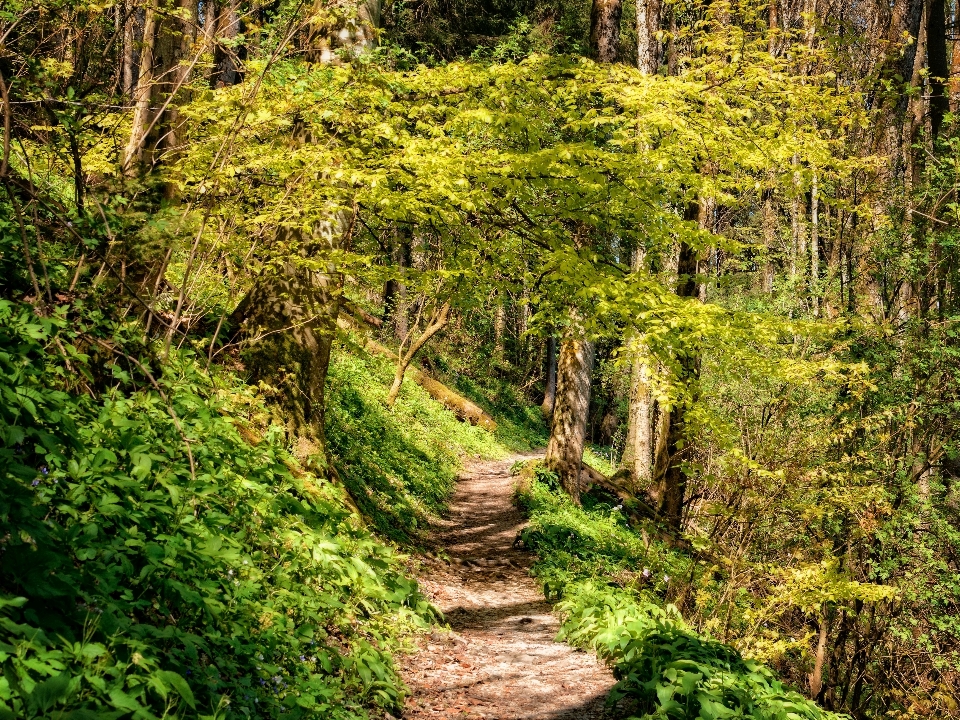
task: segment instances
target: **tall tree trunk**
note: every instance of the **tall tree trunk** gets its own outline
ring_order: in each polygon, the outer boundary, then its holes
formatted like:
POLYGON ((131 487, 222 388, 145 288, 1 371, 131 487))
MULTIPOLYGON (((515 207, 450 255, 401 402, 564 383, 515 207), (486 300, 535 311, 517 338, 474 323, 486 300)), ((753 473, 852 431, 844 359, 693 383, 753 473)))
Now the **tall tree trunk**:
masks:
POLYGON ((775 268, 773 260, 773 255, 777 245, 777 216, 774 204, 774 194, 772 189, 768 188, 762 192, 762 232, 766 250, 762 269, 761 290, 767 294, 772 294, 774 289, 775 268))
MULTIPOLYGON (((645 357, 643 338, 635 335, 628 343, 635 355, 631 360, 627 423, 624 449, 620 462, 620 472, 626 474, 629 487, 635 492, 648 489, 653 479, 654 447, 654 403, 651 390, 651 371, 649 358, 645 357)), ((637 11, 638 55, 638 68, 645 74, 653 74, 657 72, 660 62, 660 44, 656 37, 660 24, 661 0, 638 0, 637 11)), ((643 249, 637 247, 631 257, 631 271, 635 273, 648 270, 650 264, 643 249)))
POLYGON ((808 683, 811 698, 816 699, 820 694, 824 686, 823 679, 823 671, 825 663, 828 635, 828 622, 827 607, 824 603, 823 610, 823 616, 820 618, 817 647, 814 655, 814 666, 812 670, 808 675, 808 683))
POLYGON ((152 121, 153 128, 147 141, 148 145, 161 147, 168 151, 176 151, 180 143, 179 133, 181 123, 179 118, 178 105, 190 99, 185 88, 188 83, 191 70, 196 60, 191 61, 196 39, 197 17, 197 3, 193 0, 175 0, 176 12, 169 14, 159 22, 154 52, 155 74, 151 103, 156 112, 162 113, 152 121))
POLYGON ((768 10, 768 53, 772 56, 776 56, 778 47, 779 18, 778 17, 778 0, 770 0, 768 10))
POLYGON ((590 35, 591 53, 598 62, 605 63, 611 63, 616 62, 619 53, 620 23, 622 12, 621 0, 593 0, 591 15, 591 30, 590 35))
POLYGON ((678 31, 677 20, 677 11, 675 5, 672 3, 667 6, 667 11, 669 15, 669 33, 666 50, 667 60, 667 74, 670 76, 676 76, 678 71, 678 63, 679 61, 677 43, 677 35, 678 31))
POLYGON ((810 267, 811 297, 814 316, 819 316, 820 312, 819 279, 820 254, 819 239, 820 230, 819 217, 819 189, 816 175, 814 173, 811 191, 811 215, 810 258, 811 263, 810 267))
POLYGON ((802 189, 798 158, 794 156, 792 162, 794 168, 793 175, 793 197, 791 203, 791 242, 790 275, 791 279, 795 279, 803 263, 806 253, 806 234, 804 225, 805 209, 802 197, 802 189))
POLYGON ((216 20, 216 29, 214 33, 215 43, 213 57, 214 66, 210 78, 210 87, 215 89, 236 84, 238 77, 237 56, 229 42, 225 43, 223 41, 231 41, 238 35, 240 28, 240 23, 237 0, 227 0, 222 3, 218 3, 212 8, 215 12, 219 9, 219 14, 214 16, 216 20))
POLYGON ((631 363, 630 390, 627 426, 624 450, 620 464, 620 469, 627 473, 629 487, 635 494, 649 488, 653 477, 654 437, 654 401, 652 395, 649 359, 637 356, 631 363))
POLYGON ((138 172, 142 158, 146 134, 152 121, 150 104, 154 79, 153 71, 154 63, 154 46, 156 38, 156 6, 155 2, 146 7, 144 20, 142 46, 139 61, 139 73, 133 96, 134 108, 131 131, 123 157, 123 172, 127 175, 134 175, 138 172))
POLYGON ((551 335, 547 339, 546 346, 545 369, 545 388, 544 397, 541 406, 541 410, 544 417, 548 422, 552 421, 555 403, 557 383, 557 342, 556 337, 551 335))
POLYGON ((140 38, 137 31, 140 26, 138 19, 139 12, 130 12, 130 4, 129 0, 118 6, 118 12, 122 13, 123 25, 122 62, 122 91, 124 96, 133 99, 136 87, 138 69, 135 50, 136 45, 140 38))
MULTIPOLYGON (((685 501, 687 484, 687 471, 683 466, 689 453, 690 444, 687 435, 686 410, 693 397, 688 397, 684 403, 671 407, 669 411, 664 411, 667 416, 660 420, 664 424, 662 446, 667 462, 652 494, 659 503, 660 515, 666 524, 675 529, 680 529, 682 522, 682 513, 685 501)), ((682 242, 678 262, 678 278, 677 294, 682 297, 693 298, 700 296, 696 279, 697 267, 697 255, 693 248, 682 242)), ((688 352, 680 361, 680 375, 675 381, 687 386, 687 395, 692 395, 699 379, 700 365, 699 355, 688 352)))
POLYGON ((656 75, 660 66, 661 45, 656 35, 660 29, 661 11, 661 0, 637 0, 637 48, 638 68, 644 75, 656 75))
POLYGON ((546 467, 558 475, 561 485, 575 502, 579 503, 580 486, 579 481, 588 420, 591 378, 594 362, 594 345, 578 334, 575 322, 561 344, 557 376, 557 387, 551 434, 544 462, 546 467))
MULTIPOLYGON (((686 409, 695 399, 700 370, 699 354, 688 351, 680 360, 679 374, 673 378, 674 383, 686 386, 686 397, 672 407, 657 405, 654 423, 655 431, 653 478, 649 493, 656 505, 660 516, 670 527, 678 530, 681 526, 687 486, 687 472, 683 465, 687 458, 690 446, 687 434, 686 409)), ((701 295, 697 280, 698 260, 696 251, 686 243, 681 243, 677 260, 677 279, 676 294, 681 297, 697 298, 701 295)), ((702 228, 707 223, 707 214, 703 211, 704 203, 690 203, 683 216, 687 221, 698 220, 702 228)))
POLYGON ((944 0, 930 0, 926 11, 927 17, 927 28, 926 37, 928 65, 930 74, 930 117, 932 138, 935 140, 939 134, 944 116, 949 110, 949 99, 946 91, 950 70, 947 57, 946 9, 944 0))
MULTIPOLYGON (((383 304, 382 321, 383 325, 391 327, 395 338, 401 342, 405 342, 408 332, 408 314, 407 287, 401 278, 392 277, 385 282, 383 293, 383 304)), ((410 237, 407 230, 402 226, 395 229, 388 248, 390 261, 395 267, 400 268, 400 275, 412 265, 412 249, 410 237)))
MULTIPOLYGON (((630 360, 630 383, 628 403, 628 416, 624 450, 620 463, 620 471, 627 474, 628 484, 635 493, 649 488, 653 475, 654 441, 654 404, 651 388, 651 368, 643 348, 643 339, 636 335, 627 344, 635 346, 629 349, 637 355, 630 360)), ((631 271, 636 273, 649 268, 645 252, 637 247, 631 258, 631 271)))

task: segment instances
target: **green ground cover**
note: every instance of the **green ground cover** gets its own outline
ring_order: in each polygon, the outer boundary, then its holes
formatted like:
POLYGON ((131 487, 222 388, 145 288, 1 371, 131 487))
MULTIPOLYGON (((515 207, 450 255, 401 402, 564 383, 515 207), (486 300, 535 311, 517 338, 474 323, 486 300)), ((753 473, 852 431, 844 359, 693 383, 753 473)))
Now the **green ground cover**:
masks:
POLYGON ((755 718, 759 720, 823 720, 840 717, 823 709, 779 681, 771 669, 741 656, 735 649, 694 632, 668 600, 677 578, 692 578, 698 571, 696 560, 630 527, 624 515, 612 504, 585 494, 582 508, 575 505, 560 491, 555 477, 537 464, 518 465, 517 502, 530 518, 522 536, 525 546, 539 554, 533 571, 565 617, 560 636, 575 645, 591 648, 614 667, 619 682, 611 697, 632 700, 638 718, 680 720, 724 718, 755 718))
POLYGON ((0 300, 0 531, 1 719, 56 718, 362 718, 401 706, 404 691, 390 657, 409 633, 434 621, 433 611, 404 571, 405 556, 388 539, 412 539, 428 517, 442 508, 463 453, 502 457, 510 447, 483 430, 462 424, 411 382, 392 414, 382 406, 391 367, 346 345, 336 351, 329 383, 328 434, 340 482, 327 482, 284 438, 257 391, 223 368, 209 370, 188 351, 176 352, 163 364, 125 328, 76 309, 44 319, 25 305, 0 300), (369 523, 351 516, 347 488, 369 523))

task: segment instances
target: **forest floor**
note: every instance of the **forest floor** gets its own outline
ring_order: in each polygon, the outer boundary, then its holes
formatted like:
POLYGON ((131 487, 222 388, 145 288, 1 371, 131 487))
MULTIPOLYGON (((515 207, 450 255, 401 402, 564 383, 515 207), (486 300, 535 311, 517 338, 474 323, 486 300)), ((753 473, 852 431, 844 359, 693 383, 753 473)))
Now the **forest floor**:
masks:
POLYGON ((411 691, 403 716, 405 720, 476 718, 507 720, 612 720, 623 712, 606 707, 606 698, 615 681, 611 671, 592 654, 555 641, 559 628, 558 620, 529 571, 534 559, 531 554, 514 548, 514 540, 524 520, 512 501, 514 481, 509 471, 514 462, 530 456, 514 456, 504 461, 475 461, 467 465, 458 482, 447 516, 434 527, 431 536, 435 556, 423 557, 418 579, 423 591, 444 614, 453 632, 435 632, 421 638, 416 652, 401 658, 401 672, 411 691))

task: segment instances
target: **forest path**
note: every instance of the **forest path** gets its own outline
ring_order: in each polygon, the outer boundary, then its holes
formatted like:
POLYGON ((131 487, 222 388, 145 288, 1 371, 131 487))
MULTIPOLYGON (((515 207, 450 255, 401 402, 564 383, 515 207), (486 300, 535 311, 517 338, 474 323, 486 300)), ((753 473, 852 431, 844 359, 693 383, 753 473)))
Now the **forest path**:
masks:
POLYGON ((468 463, 460 478, 446 518, 433 529, 432 538, 437 550, 446 551, 451 563, 425 558, 419 580, 423 591, 446 616, 453 633, 434 632, 420 641, 418 651, 401 659, 401 672, 411 691, 403 716, 405 720, 472 718, 507 720, 608 720, 617 716, 604 705, 614 681, 612 674, 594 655, 554 641, 560 624, 528 570, 533 560, 530 553, 517 550, 512 544, 524 520, 512 502, 513 482, 509 469, 517 460, 537 456, 532 454, 499 461, 475 461, 468 463))

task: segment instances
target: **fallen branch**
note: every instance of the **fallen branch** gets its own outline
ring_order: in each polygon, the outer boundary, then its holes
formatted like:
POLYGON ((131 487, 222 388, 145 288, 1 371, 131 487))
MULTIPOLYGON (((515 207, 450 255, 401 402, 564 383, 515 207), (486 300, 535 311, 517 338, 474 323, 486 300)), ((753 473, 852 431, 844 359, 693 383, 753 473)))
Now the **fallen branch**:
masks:
MULTIPOLYGON (((430 376, 415 366, 411 366, 408 371, 410 378, 451 411, 462 421, 468 422, 472 425, 477 425, 491 432, 495 431, 497 427, 497 422, 479 406, 430 376)), ((379 355, 397 362, 397 354, 372 339, 366 339, 364 350, 369 353, 379 355)), ((362 330, 358 322, 352 318, 341 316, 338 320, 338 326, 347 330, 362 330)))

